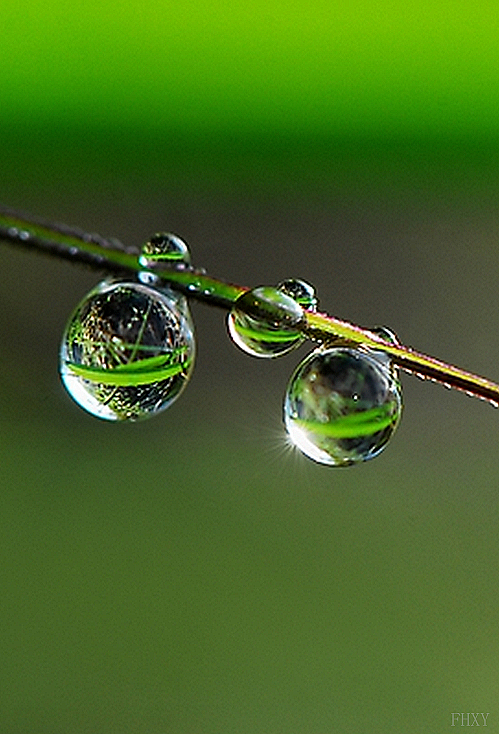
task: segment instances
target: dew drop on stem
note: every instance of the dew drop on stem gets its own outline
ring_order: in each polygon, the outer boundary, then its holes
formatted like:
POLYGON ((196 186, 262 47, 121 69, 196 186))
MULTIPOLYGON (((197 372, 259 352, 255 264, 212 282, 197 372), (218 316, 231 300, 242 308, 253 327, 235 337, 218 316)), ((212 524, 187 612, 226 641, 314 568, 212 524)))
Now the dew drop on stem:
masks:
POLYGON ((331 466, 347 466, 365 461, 378 455, 390 440, 400 420, 402 408, 402 396, 400 384, 394 371, 374 354, 353 349, 337 348, 319 348, 306 357, 294 372, 287 387, 284 404, 284 423, 291 442, 308 457, 319 463, 331 466))
POLYGON ((62 381, 72 398, 83 408, 95 416, 112 421, 135 420, 147 418, 166 408, 176 400, 186 386, 192 371, 195 353, 195 345, 193 324, 184 299, 168 289, 159 289, 139 282, 104 281, 89 293, 76 308, 69 320, 63 338, 60 351, 60 372, 62 381))
POLYGON ((304 319, 303 309, 294 298, 278 288, 267 286, 262 286, 246 292, 238 298, 227 319, 228 332, 233 342, 246 353, 252 356, 264 358, 274 358, 285 354, 298 346, 304 340, 300 328, 304 319))

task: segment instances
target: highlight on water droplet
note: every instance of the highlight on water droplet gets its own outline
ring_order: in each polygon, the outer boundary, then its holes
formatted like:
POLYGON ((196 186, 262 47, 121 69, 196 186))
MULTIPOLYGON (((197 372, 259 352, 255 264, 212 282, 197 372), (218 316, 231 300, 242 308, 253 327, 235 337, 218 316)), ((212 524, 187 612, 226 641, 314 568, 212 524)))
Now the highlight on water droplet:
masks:
POLYGON ((296 369, 291 378, 286 391, 284 403, 284 423, 291 442, 306 456, 319 463, 331 466, 347 466, 368 460, 378 455, 390 440, 400 420, 402 409, 402 394, 400 384, 393 370, 373 354, 348 348, 326 348, 322 347, 309 354, 296 369))
POLYGON ((87 295, 76 308, 69 320, 62 341, 60 353, 60 372, 62 381, 72 398, 83 408, 95 416, 111 421, 134 420, 146 418, 165 409, 177 399, 189 380, 194 363, 195 345, 193 324, 184 300, 167 289, 157 289, 138 282, 104 281, 87 295))
POLYGON ((227 323, 229 334, 235 344, 246 353, 257 357, 272 358, 284 355, 299 345, 303 339, 299 326, 303 323, 304 315, 302 307, 289 295, 275 287, 261 286, 241 294, 228 316, 227 323))

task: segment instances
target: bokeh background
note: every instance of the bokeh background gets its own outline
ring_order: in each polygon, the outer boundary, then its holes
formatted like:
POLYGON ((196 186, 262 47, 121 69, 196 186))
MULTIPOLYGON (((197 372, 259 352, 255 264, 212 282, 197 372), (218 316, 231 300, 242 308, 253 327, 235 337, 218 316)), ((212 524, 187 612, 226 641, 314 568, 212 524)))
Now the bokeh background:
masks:
MULTIPOLYGON (((0 302, 0 731, 4 734, 229 734, 422 733, 448 731, 452 712, 488 712, 489 731, 499 731, 499 663, 498 412, 480 402, 404 375, 405 411, 399 430, 384 455, 360 467, 337 471, 313 464, 286 448, 281 425, 282 398, 288 377, 306 350, 264 365, 238 352, 226 336, 223 312, 193 304, 199 346, 195 376, 180 400, 165 414, 137 426, 108 425, 86 415, 64 394, 56 372, 59 341, 69 312, 101 275, 2 246, 0 302)), ((248 285, 272 284, 286 277, 302 277, 317 285, 323 310, 363 325, 388 324, 403 342, 498 380, 499 12, 495 1, 256 2, 83 2, 3 0, 0 52, 0 201, 6 205, 140 245, 154 230, 172 230, 189 241, 196 264, 223 278, 248 285)))

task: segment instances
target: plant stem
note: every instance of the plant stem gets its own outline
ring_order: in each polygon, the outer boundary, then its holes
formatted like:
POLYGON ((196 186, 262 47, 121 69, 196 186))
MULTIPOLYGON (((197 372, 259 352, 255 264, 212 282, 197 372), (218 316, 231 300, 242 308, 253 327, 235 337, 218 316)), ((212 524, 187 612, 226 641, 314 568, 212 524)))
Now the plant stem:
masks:
MULTIPOLYGON (((41 251, 53 256, 85 264, 97 270, 124 275, 134 275, 145 269, 139 262, 140 250, 124 246, 120 241, 112 238, 107 239, 95 234, 88 234, 78 229, 58 224, 48 224, 0 207, 0 240, 18 246, 41 251)), ((395 364, 405 371, 465 392, 470 395, 487 400, 497 408, 499 404, 499 384, 402 345, 386 341, 373 332, 329 315, 305 310, 303 322, 299 328, 305 336, 316 342, 329 343, 381 351, 389 355, 395 364)), ((147 268, 165 283, 191 298, 230 310, 240 295, 247 291, 247 287, 227 283, 210 276, 203 270, 157 262, 147 268)), ((277 307, 272 320, 279 322, 280 317, 285 323, 285 317, 277 307)))

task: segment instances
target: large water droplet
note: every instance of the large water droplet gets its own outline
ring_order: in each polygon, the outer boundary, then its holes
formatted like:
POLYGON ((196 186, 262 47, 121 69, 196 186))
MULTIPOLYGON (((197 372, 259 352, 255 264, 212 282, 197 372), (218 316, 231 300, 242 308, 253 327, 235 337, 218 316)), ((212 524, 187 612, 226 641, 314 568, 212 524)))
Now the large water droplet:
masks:
POLYGON ((229 333, 235 344, 245 352, 253 356, 267 358, 273 358, 285 354, 300 344, 303 338, 298 326, 303 322, 303 309, 291 296, 274 287, 262 286, 246 292, 238 298, 228 317, 227 323, 229 333))
POLYGON ((168 407, 179 395, 187 383, 193 367, 195 348, 193 325, 183 300, 167 289, 159 290, 140 283, 130 282, 105 281, 88 294, 77 307, 70 318, 63 337, 60 354, 60 372, 63 383, 74 400, 82 407, 97 417, 113 421, 143 419, 168 407))
POLYGON ((333 466, 347 466, 373 458, 379 454, 393 435, 400 419, 402 408, 402 397, 400 385, 395 375, 386 364, 374 355, 347 348, 319 348, 311 354, 297 367, 287 387, 284 405, 284 423, 292 442, 307 456, 317 462, 333 466))

